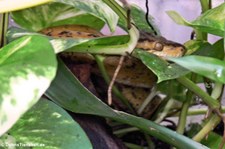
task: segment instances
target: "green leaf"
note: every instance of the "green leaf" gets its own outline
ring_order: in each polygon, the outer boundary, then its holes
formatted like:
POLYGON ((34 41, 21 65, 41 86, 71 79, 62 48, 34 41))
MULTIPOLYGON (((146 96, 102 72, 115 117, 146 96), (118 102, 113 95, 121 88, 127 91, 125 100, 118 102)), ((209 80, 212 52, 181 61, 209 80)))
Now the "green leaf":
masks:
POLYGON ((0 135, 7 131, 28 109, 34 105, 49 86, 51 82, 55 76, 57 63, 54 52, 51 45, 47 39, 43 37, 39 36, 27 36, 14 41, 9 44, 1 49, 0 50, 0 77, 1 81, 0 90, 1 90, 0 97, 0 135))
POLYGON ((212 45, 209 42, 200 40, 191 40, 187 41, 184 45, 186 47, 187 51, 185 54, 186 55, 194 54, 195 55, 202 55, 206 56, 207 55, 211 55, 208 52, 212 49, 212 45))
POLYGON ((144 10, 138 6, 134 5, 131 5, 131 14, 132 18, 134 21, 136 27, 140 30, 151 33, 157 32, 157 35, 160 35, 159 31, 154 22, 154 18, 153 17, 149 15, 148 18, 149 23, 151 23, 151 24, 153 28, 153 29, 151 28, 147 22, 145 17, 146 13, 145 11, 144 13, 144 10))
POLYGON ((188 50, 186 54, 187 55, 191 55, 189 54, 196 55, 211 57, 217 58, 222 60, 224 56, 223 41, 223 39, 222 39, 220 40, 219 40, 215 43, 212 45, 208 42, 206 41, 195 40, 191 40, 185 43, 185 46, 188 50))
POLYGON ((209 55, 215 58, 219 58, 217 59, 223 60, 224 58, 224 48, 223 47, 224 43, 224 39, 221 39, 219 40, 213 44, 212 50, 209 52, 211 54, 209 55))
POLYGON ((174 62, 189 70, 206 77, 218 82, 225 83, 225 65, 224 61, 219 60, 215 58, 200 56, 184 56, 186 57, 176 58, 168 58, 169 60, 174 62))
POLYGON ((176 12, 174 11, 167 11, 167 14, 172 18, 174 22, 178 24, 187 26, 191 26, 191 23, 187 21, 181 16, 176 12))
POLYGON ((125 35, 120 35, 118 36, 112 36, 97 38, 88 40, 87 42, 80 44, 69 49, 66 51, 81 52, 86 52, 94 54, 115 54, 120 55, 128 53, 133 50, 131 46, 129 45, 130 43, 133 47, 135 44, 137 42, 129 41, 129 36, 125 35))
POLYGON ((66 0, 55 0, 53 1, 58 2, 66 4, 74 7, 91 14, 92 15, 102 20, 106 23, 107 23, 109 27, 112 32, 115 31, 116 25, 117 27, 118 17, 114 11, 112 11, 112 9, 101 0, 66 0))
POLYGON ((178 24, 179 24, 192 27, 203 32, 205 32, 223 37, 224 36, 224 32, 225 12, 225 3, 222 4, 214 8, 207 11, 200 16, 195 20, 191 22, 188 22, 184 19, 177 13, 173 11, 169 11, 167 12, 170 17, 178 24))
POLYGON ((7 0, 1 0, 0 3, 0 13, 2 13, 12 11, 19 10, 27 8, 32 7, 43 4, 53 1, 51 0, 31 0, 33 1, 21 0, 20 1, 14 0, 9 1, 7 0))
POLYGON ((170 64, 164 60, 163 60, 155 55, 154 55, 142 50, 136 50, 136 52, 139 58, 158 78, 158 83, 162 82, 162 81, 174 79, 187 74, 189 71, 183 68, 178 65, 174 64, 175 63, 170 64))
POLYGON ((157 85, 157 89, 162 93, 172 98, 181 102, 184 102, 186 99, 186 91, 187 89, 181 84, 175 80, 167 80, 169 81, 164 81, 160 83, 157 85))
MULTIPOLYGON (((210 132, 207 137, 202 140, 201 143, 212 149, 218 149, 223 140, 222 136, 219 135, 213 132, 210 132)), ((222 149, 225 149, 225 147, 224 145, 222 149)))
MULTIPOLYGON (((138 6, 133 4, 130 5, 131 12, 131 16, 136 27, 140 30, 147 32, 152 33, 156 32, 158 36, 159 35, 160 35, 159 29, 157 28, 155 24, 154 19, 153 17, 149 15, 148 18, 148 20, 151 24, 153 28, 153 29, 151 28, 147 22, 145 17, 146 13, 138 6)), ((119 26, 123 28, 125 30, 127 30, 127 22, 126 22, 121 19, 119 19, 119 26)))
MULTIPOLYGON (((221 136, 216 133, 212 131, 210 131, 207 136, 208 137, 204 137, 201 141, 201 143, 205 145, 211 149, 218 149, 220 144, 221 144, 223 139, 222 136, 221 136)), ((196 123, 192 124, 188 127, 190 127, 190 130, 187 131, 187 135, 190 137, 194 137, 202 128, 203 127, 199 124, 196 123)), ((225 149, 225 146, 222 148, 225 149)))
POLYGON ((87 12, 83 11, 80 10, 79 7, 75 7, 68 5, 60 3, 52 3, 48 4, 19 11, 13 12, 11 14, 12 17, 15 22, 22 27, 31 31, 38 31, 40 30, 51 26, 55 26, 73 24, 85 25, 93 28, 97 30, 99 30, 104 26, 104 22, 100 19, 102 18, 97 18, 87 12))
POLYGON ((57 75, 55 79, 46 93, 47 96, 61 106, 70 111, 78 113, 82 113, 101 116, 105 117, 124 123, 134 126, 147 133, 161 139, 162 140, 179 148, 188 149, 196 149, 194 148, 202 149, 206 147, 185 137, 157 124, 143 118, 134 116, 126 113, 114 110, 105 104, 99 99, 88 91, 87 89, 83 87, 80 83, 64 65, 60 61, 57 75))
MULTIPOLYGON (((79 149, 91 149, 92 145, 81 127, 72 118, 66 111, 52 102, 45 99, 41 99, 41 100, 21 117, 16 124, 12 127, 8 133, 11 134, 8 136, 13 138, 15 144, 25 144, 23 145, 34 144, 33 149, 39 148, 43 148, 66 149, 70 149, 74 148, 79 149)), ((4 141, 5 140, 1 137, 0 141, 3 141, 1 144, 10 144, 9 139, 4 141)), ((23 149, 25 147, 21 146, 19 148, 23 149)))
POLYGON ((225 12, 225 3, 222 4, 214 8, 207 11, 191 23, 195 26, 195 27, 203 32, 207 32, 216 35, 224 37, 224 32, 225 12))

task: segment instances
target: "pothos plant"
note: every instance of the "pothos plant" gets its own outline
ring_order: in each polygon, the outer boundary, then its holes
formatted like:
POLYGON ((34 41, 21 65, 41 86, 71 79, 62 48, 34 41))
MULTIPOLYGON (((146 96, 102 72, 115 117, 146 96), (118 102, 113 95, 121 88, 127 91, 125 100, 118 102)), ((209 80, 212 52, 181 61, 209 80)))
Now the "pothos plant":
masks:
MULTIPOLYGON (((202 14, 196 20, 189 22, 185 20, 175 12, 171 11, 167 12, 170 17, 177 23, 185 26, 192 27, 196 34, 196 38, 185 43, 187 50, 186 55, 181 58, 167 58, 174 63, 168 63, 161 59, 155 56, 140 50, 135 50, 138 58, 150 69, 153 71, 158 78, 158 89, 161 93, 166 95, 167 102, 162 110, 157 114, 155 119, 149 120, 126 113, 112 109, 83 87, 81 83, 76 79, 60 60, 56 58, 57 54, 63 51, 82 52, 87 52, 93 54, 112 54, 123 55, 127 53, 131 53, 134 49, 139 37, 139 33, 136 27, 143 29, 149 32, 154 32, 146 22, 143 11, 136 6, 131 6, 132 20, 134 24, 127 28, 127 15, 125 9, 112 0, 65 0, 19 1, 12 1, 0 0, 1 23, 0 26, 1 31, 0 70, 1 79, 0 108, 0 124, 1 146, 6 148, 12 145, 18 145, 18 149, 28 145, 34 148, 46 147, 47 148, 92 148, 90 141, 81 128, 70 116, 64 109, 77 113, 96 115, 122 123, 127 124, 178 148, 185 148, 189 149, 193 148, 217 148, 224 139, 210 131, 223 119, 223 108, 220 103, 225 81, 224 44, 223 40, 224 35, 225 7, 224 3, 213 9, 210 8, 210 1, 200 1, 202 5, 202 14), (106 23, 113 33, 117 25, 127 31, 128 35, 105 37, 90 39, 64 39, 48 37, 39 33, 42 29, 53 26, 65 25, 66 24, 77 24, 89 26, 99 31, 106 23), (209 115, 201 125, 201 128, 191 136, 184 136, 186 120, 187 116, 192 112, 188 109, 197 95, 209 108, 209 115), (174 99, 181 102, 182 106, 179 112, 179 119, 176 132, 164 127, 159 124, 166 116, 177 116, 178 114, 171 115, 172 107, 174 99), (8 11, 13 20, 21 27, 18 28, 12 27, 6 32, 8 21, 8 11), (207 34, 213 34, 222 38, 215 43, 211 45, 207 40, 207 34), (207 83, 207 90, 205 91, 198 87, 196 83, 207 83), (168 85, 175 90, 172 92, 167 90, 168 85), (51 100, 44 100, 43 95, 47 96, 51 100), (210 139, 204 139, 208 134, 210 139), (6 43, 6 35, 7 33, 8 43, 6 43)), ((223 142, 219 147, 223 149, 223 142)), ((194 115, 200 112, 195 110, 194 115)), ((148 18, 151 23, 152 18, 148 18)), ((131 143, 129 147, 132 148, 131 143)))

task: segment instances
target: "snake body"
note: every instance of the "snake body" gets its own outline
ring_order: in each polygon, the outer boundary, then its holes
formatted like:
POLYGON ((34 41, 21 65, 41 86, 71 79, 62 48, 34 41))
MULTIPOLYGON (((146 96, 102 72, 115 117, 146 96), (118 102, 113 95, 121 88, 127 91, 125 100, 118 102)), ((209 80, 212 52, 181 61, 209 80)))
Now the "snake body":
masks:
MULTIPOLYGON (((124 97, 126 97, 135 109, 138 109, 149 94, 150 90, 156 81, 157 79, 155 75, 137 58, 127 56, 116 79, 116 83, 123 84, 119 86, 124 97)), ((173 57, 179 57, 183 55, 185 51, 185 49, 183 45, 164 39, 166 38, 154 36, 148 33, 144 32, 140 32, 140 38, 136 46, 136 47, 159 56, 162 57, 168 56, 173 57)), ((93 38, 105 36, 103 34, 93 29, 86 26, 78 25, 66 25, 64 26, 60 26, 48 28, 41 31, 40 32, 46 35, 51 36, 57 38, 93 38)), ((104 61, 105 67, 110 77, 112 77, 119 62, 119 56, 107 56, 104 61)), ((94 63, 94 59, 91 55, 87 54, 75 53, 68 53, 63 56, 68 56, 76 61, 81 61, 90 63, 94 63)), ((149 117, 154 111, 157 106, 161 100, 158 98, 151 102, 143 112, 143 117, 149 117)), ((98 69, 93 69, 95 74, 100 75, 98 69)))

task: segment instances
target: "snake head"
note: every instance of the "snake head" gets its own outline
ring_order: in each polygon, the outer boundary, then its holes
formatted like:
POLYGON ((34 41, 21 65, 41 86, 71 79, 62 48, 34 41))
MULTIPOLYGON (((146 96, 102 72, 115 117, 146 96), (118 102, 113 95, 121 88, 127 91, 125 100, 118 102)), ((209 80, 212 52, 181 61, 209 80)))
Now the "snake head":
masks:
POLYGON ((180 57, 184 55, 186 51, 185 47, 181 44, 171 41, 168 40, 163 37, 153 35, 150 33, 144 32, 140 32, 140 38, 137 44, 136 48, 139 48, 144 50, 148 52, 156 55, 162 58, 169 57, 180 57))

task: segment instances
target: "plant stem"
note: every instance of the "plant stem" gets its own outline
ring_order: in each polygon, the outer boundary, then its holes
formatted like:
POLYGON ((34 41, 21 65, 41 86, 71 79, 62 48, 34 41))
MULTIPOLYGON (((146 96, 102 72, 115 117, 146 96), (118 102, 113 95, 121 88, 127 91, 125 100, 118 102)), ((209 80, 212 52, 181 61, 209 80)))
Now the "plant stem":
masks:
MULTIPOLYGON (((207 122, 204 126, 193 138, 193 140, 200 142, 207 134, 217 126, 220 121, 222 117, 221 116, 220 110, 218 107, 216 110, 211 106, 209 105, 211 109, 217 111, 217 113, 215 114, 213 114, 209 117, 207 122)), ((221 98, 223 90, 223 85, 220 83, 215 83, 215 85, 212 91, 211 96, 212 98, 217 99, 218 99, 221 98)), ((211 0, 200 0, 202 8, 202 13, 203 13, 209 9, 211 9, 211 0)), ((218 101, 219 106, 220 106, 219 102, 218 101)), ((204 40, 204 38, 201 39, 204 40)), ((215 100, 217 101, 219 100, 215 100)), ((206 41, 206 38, 205 39, 206 41)))
POLYGON ((144 147, 134 144, 125 142, 123 143, 130 149, 144 149, 144 147))
POLYGON ((3 34, 3 46, 7 44, 7 41, 6 36, 8 28, 9 20, 9 14, 8 13, 4 13, 4 25, 3 29, 4 27, 3 34))
POLYGON ((3 39, 4 35, 3 37, 4 31, 4 14, 0 14, 0 49, 3 45, 3 39))
POLYGON ((203 13, 211 8, 211 1, 209 0, 200 0, 202 10, 202 14, 203 13))
MULTIPOLYGON (((103 77, 107 84, 111 83, 110 82, 110 79, 108 75, 104 65, 104 61, 105 57, 100 55, 94 55, 96 61, 98 65, 100 71, 103 77)), ((120 92, 116 87, 113 87, 112 90, 115 95, 122 101, 122 103, 126 105, 132 113, 136 115, 136 113, 134 109, 132 107, 128 101, 120 92)))
POLYGON ((130 127, 128 128, 120 129, 113 132, 113 134, 119 135, 124 134, 130 132, 139 131, 139 129, 135 127, 130 127))
POLYGON ((157 117, 160 117, 160 115, 164 108, 167 104, 171 98, 170 95, 167 95, 162 101, 157 109, 154 113, 151 119, 151 120, 155 120, 159 118, 157 117))
POLYGON ((180 83, 186 87, 191 91, 193 92, 198 96, 211 108, 213 109, 211 110, 218 109, 220 107, 220 103, 212 97, 210 96, 199 87, 193 82, 187 78, 185 77, 181 77, 177 79, 180 83))
POLYGON ((216 127, 221 120, 221 118, 217 115, 215 114, 211 116, 209 120, 206 124, 198 133, 198 134, 195 135, 192 139, 198 142, 199 142, 212 130, 216 127))
POLYGON ((152 100, 159 92, 156 91, 156 87, 153 87, 151 90, 151 92, 141 105, 139 109, 138 108, 137 112, 140 116, 142 112, 143 112, 146 107, 152 100))
POLYGON ((145 133, 144 135, 147 143, 148 144, 148 148, 150 149, 155 148, 154 144, 151 139, 149 135, 145 133))
POLYGON ((8 27, 9 18, 9 14, 7 13, 2 13, 4 14, 0 14, 0 48, 7 44, 6 35, 8 27))
POLYGON ((223 87, 224 85, 222 83, 216 82, 212 91, 211 97, 215 98, 216 99, 223 99, 221 98, 220 97, 223 91, 223 87))
MULTIPOLYGON (((188 110, 187 115, 188 116, 203 115, 207 113, 208 109, 209 108, 202 108, 200 109, 194 109, 188 110)), ((221 112, 224 113, 225 113, 225 107, 224 105, 221 109, 221 112)), ((180 115, 178 115, 179 113, 176 114, 171 116, 172 117, 174 117, 175 115, 175 117, 180 115)))
MULTIPOLYGON (((212 130, 218 125, 221 120, 221 115, 215 114, 213 114, 209 119, 209 120, 204 126, 193 138, 195 141, 199 141, 199 142, 212 130)), ((216 83, 211 96, 214 98, 219 99, 216 101, 220 100, 221 97, 223 92, 223 84, 220 83, 216 83)), ((217 110, 220 112, 223 110, 217 110)))
MULTIPOLYGON (((186 121, 189 107, 193 99, 193 93, 189 90, 188 89, 186 99, 182 106, 182 108, 180 114, 177 128, 177 132, 181 134, 183 134, 185 130, 186 121)), ((195 82, 196 78, 196 74, 192 73, 192 76, 191 77, 194 82, 195 82)))
POLYGON ((123 112, 117 111, 117 115, 116 117, 112 116, 107 117, 115 120, 130 125, 131 125, 140 129, 146 133, 155 137, 178 148, 187 149, 201 149, 206 148, 205 146, 192 140, 169 129, 157 124, 150 121, 146 119, 140 118, 142 117, 137 117, 133 115, 129 115, 129 114, 123 112), (151 132, 151 133, 148 132, 152 131, 151 132), (140 124, 142 125, 139 125, 140 124))
POLYGON ((171 108, 174 104, 174 100, 173 99, 169 99, 169 100, 163 110, 160 114, 158 118, 157 116, 157 119, 153 122, 157 123, 160 123, 166 116, 171 108))
POLYGON ((186 121, 188 113, 188 110, 191 102, 193 98, 192 94, 193 96, 192 92, 188 91, 187 94, 185 102, 183 103, 181 111, 179 117, 178 125, 176 130, 178 133, 183 134, 185 130, 186 121))
MULTIPOLYGON (((211 0, 200 0, 201 7, 202 9, 202 13, 203 13, 211 8, 211 0)), ((196 39, 199 40, 207 40, 207 33, 203 33, 197 30, 195 30, 196 35, 196 39)))

